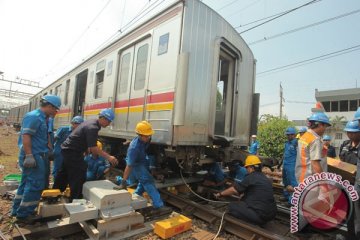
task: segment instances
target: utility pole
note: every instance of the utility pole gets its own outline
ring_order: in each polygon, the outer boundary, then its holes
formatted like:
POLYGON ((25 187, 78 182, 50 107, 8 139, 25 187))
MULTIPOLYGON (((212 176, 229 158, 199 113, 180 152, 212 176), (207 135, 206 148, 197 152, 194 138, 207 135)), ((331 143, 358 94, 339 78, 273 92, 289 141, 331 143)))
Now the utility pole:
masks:
POLYGON ((283 89, 280 81, 280 117, 281 119, 283 114, 282 111, 284 105, 283 102, 284 98, 283 97, 283 89))

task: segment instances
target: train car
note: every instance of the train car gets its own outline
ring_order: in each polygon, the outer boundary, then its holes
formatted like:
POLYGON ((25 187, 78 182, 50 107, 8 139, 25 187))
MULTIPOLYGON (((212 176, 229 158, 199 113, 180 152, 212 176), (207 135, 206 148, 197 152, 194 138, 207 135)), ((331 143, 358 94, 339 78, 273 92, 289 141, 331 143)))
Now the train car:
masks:
POLYGON ((55 128, 64 125, 68 125, 73 116, 80 115, 87 119, 97 118, 100 110, 104 108, 112 108, 116 115, 112 125, 100 131, 100 136, 112 147, 111 152, 121 150, 121 143, 136 137, 135 126, 140 120, 147 120, 152 124, 155 131, 152 141, 157 157, 163 159, 174 159, 185 168, 190 168, 196 162, 220 157, 226 161, 235 158, 236 153, 234 149, 248 146, 251 127, 256 122, 258 109, 255 104, 258 97, 254 92, 255 86, 255 71, 256 61, 250 49, 237 31, 216 12, 198 0, 183 0, 174 3, 126 33, 120 38, 87 59, 36 95, 30 101, 30 109, 36 108, 41 96, 51 93, 62 97, 62 106, 55 119, 55 128))
POLYGON ((20 128, 21 127, 21 123, 24 115, 29 111, 29 104, 23 104, 25 105, 18 106, 10 109, 10 111, 8 117, 8 123, 12 125, 16 128, 20 128))

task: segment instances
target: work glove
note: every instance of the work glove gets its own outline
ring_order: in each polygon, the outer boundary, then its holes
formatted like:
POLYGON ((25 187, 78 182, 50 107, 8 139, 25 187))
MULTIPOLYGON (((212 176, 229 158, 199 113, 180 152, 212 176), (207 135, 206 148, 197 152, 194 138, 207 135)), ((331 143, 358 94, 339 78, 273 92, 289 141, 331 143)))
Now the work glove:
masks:
POLYGON ((32 168, 36 167, 36 161, 33 156, 32 154, 27 154, 25 157, 23 165, 26 168, 32 168))
POLYGON ((125 189, 126 191, 127 187, 127 183, 126 180, 123 179, 121 182, 122 183, 118 186, 113 187, 114 190, 121 190, 125 189))

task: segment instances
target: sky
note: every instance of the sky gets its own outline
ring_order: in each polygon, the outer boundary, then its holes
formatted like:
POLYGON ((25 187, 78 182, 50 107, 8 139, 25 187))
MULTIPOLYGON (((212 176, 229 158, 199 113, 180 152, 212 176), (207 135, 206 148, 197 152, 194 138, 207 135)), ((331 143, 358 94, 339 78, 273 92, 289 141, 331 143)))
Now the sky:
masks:
MULTIPOLYGON (((354 88, 360 85, 360 69, 358 60, 360 53, 360 0, 321 0, 301 8, 248 31, 244 31, 270 18, 269 17, 303 5, 312 0, 204 0, 203 2, 215 10, 240 32, 241 36, 249 45, 257 61, 256 92, 260 93, 260 115, 267 114, 280 115, 280 84, 282 85, 284 102, 283 113, 291 120, 305 120, 315 103, 315 89, 321 91, 354 88), (251 24, 247 24, 263 18, 267 19, 251 24), (331 58, 324 59, 319 57, 324 55, 331 58), (306 63, 298 65, 291 65, 298 62, 306 63), (282 68, 290 64, 292 68, 282 68), (309 63, 308 59, 317 60, 309 63)), ((66 0, 0 0, 0 71, 4 73, 0 78, 13 80, 17 78, 40 82, 40 86, 45 87, 87 58, 106 42, 118 36, 118 30, 126 31, 127 24, 140 12, 151 4, 158 5, 157 10, 169 4, 174 0, 66 0)), ((36 94, 37 88, 13 84, 12 90, 24 91, 36 94)), ((0 89, 9 89, 9 84, 0 80, 0 89)))

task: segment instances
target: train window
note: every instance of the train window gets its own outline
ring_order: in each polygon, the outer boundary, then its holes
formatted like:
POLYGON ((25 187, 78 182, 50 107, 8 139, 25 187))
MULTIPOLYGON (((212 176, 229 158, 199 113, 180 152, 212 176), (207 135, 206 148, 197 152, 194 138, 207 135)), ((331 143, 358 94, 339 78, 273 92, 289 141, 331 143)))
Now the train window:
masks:
POLYGON ((104 77, 104 70, 101 71, 96 73, 96 79, 95 94, 95 98, 101 98, 102 96, 103 89, 104 77))
POLYGON ((108 62, 107 67, 107 76, 110 76, 112 73, 113 65, 113 61, 112 60, 108 62))
POLYGON ((147 66, 148 52, 149 44, 145 44, 138 49, 137 55, 136 66, 135 79, 134 86, 134 90, 138 90, 143 89, 145 85, 146 71, 147 66))
POLYGON ((121 60, 120 72, 120 76, 119 89, 118 88, 119 93, 124 93, 127 91, 128 85, 129 76, 130 66, 130 61, 131 55, 132 54, 128 53, 124 55, 123 56, 121 60))
POLYGON ((62 84, 58 85, 55 89, 55 95, 60 96, 61 96, 61 90, 62 84))
POLYGON ((70 86, 70 79, 66 81, 65 90, 64 106, 65 105, 69 104, 68 103, 69 90, 70 86))
POLYGON ((168 49, 169 35, 169 33, 167 33, 165 34, 161 36, 160 35, 159 42, 158 51, 158 55, 161 55, 167 53, 168 49))
POLYGON ((50 96, 53 92, 53 91, 51 88, 50 92, 50 96))

